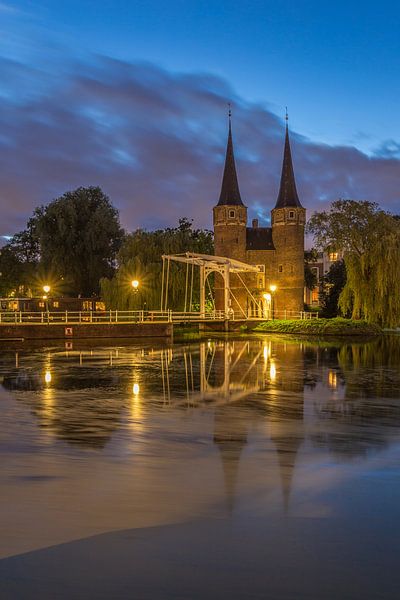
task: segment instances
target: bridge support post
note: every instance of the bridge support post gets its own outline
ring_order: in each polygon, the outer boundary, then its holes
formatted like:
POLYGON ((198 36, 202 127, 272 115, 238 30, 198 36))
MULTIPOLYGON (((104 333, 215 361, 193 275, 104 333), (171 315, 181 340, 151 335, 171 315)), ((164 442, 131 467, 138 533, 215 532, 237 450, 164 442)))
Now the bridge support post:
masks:
POLYGON ((205 317, 205 286, 206 280, 205 282, 206 277, 205 270, 205 265, 203 264, 204 265, 200 265, 200 317, 203 318, 205 317))
POLYGON ((229 307, 230 285, 230 273, 229 266, 227 263, 224 267, 223 277, 224 281, 224 307, 225 319, 229 319, 229 307))

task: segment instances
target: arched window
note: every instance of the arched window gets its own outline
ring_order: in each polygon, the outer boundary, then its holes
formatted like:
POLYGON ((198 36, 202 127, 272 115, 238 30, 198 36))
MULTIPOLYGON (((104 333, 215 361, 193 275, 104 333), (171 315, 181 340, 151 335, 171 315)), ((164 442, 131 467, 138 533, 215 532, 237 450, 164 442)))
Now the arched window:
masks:
POLYGON ((235 218, 235 210, 229 210, 229 218, 235 218))

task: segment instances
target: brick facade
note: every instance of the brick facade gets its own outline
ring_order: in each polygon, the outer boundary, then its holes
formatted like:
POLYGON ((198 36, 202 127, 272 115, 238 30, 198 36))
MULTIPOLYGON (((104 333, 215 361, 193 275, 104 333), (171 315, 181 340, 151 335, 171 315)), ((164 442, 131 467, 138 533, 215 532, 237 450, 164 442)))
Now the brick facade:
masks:
MULTIPOLYGON (((285 145, 280 188, 275 207, 271 212, 271 228, 259 227, 257 219, 253 221, 252 227, 247 227, 247 208, 241 201, 234 160, 231 127, 230 122, 226 158, 220 200, 213 210, 213 217, 216 255, 230 257, 252 265, 260 265, 260 274, 241 274, 242 281, 235 275, 231 275, 231 306, 235 313, 240 311, 247 314, 258 312, 267 314, 273 304, 275 316, 280 317, 284 311, 302 311, 304 307, 304 233, 306 213, 299 200, 296 188, 292 163, 288 131, 286 127, 285 145), (270 285, 277 287, 275 292, 270 291, 270 285), (273 298, 264 299, 270 294, 273 298)), ((216 309, 223 309, 223 297, 216 277, 215 286, 216 309)))

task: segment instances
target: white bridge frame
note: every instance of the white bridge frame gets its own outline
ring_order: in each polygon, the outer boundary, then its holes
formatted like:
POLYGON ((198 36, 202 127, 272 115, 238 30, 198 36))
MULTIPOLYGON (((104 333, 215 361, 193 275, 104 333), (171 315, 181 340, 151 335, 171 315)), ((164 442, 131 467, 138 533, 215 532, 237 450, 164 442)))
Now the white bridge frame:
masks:
MULTIPOLYGON (((258 267, 243 262, 235 259, 225 257, 189 252, 180 254, 162 255, 163 269, 161 300, 161 310, 167 310, 168 298, 168 286, 170 261, 183 263, 187 265, 198 266, 200 270, 200 318, 205 318, 206 285, 208 276, 213 272, 221 274, 224 284, 224 307, 223 312, 227 319, 232 311, 230 304, 230 298, 233 297, 245 319, 247 315, 240 306, 230 287, 230 273, 238 274, 243 286, 251 298, 256 302, 257 301, 252 294, 239 274, 248 272, 255 273, 259 273, 258 267), (165 267, 167 262, 167 270, 165 267)), ((188 269, 187 271, 185 297, 185 312, 186 308, 188 291, 188 269)), ((192 277, 192 286, 193 284, 193 275, 192 277)))

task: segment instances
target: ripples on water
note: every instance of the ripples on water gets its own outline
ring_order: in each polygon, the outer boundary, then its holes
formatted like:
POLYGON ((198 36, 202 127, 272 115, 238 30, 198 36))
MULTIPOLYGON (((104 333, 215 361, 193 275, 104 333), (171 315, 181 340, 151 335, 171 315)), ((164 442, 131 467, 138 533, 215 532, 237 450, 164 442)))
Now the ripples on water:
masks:
POLYGON ((206 516, 242 517, 281 515, 310 518, 355 514, 362 504, 365 485, 380 509, 395 511, 394 498, 400 499, 398 474, 400 410, 400 338, 386 337, 366 343, 301 342, 280 338, 222 340, 214 339, 193 343, 177 343, 170 347, 158 342, 97 344, 75 342, 73 348, 16 346, 0 350, 1 449, 4 467, 1 472, 3 533, 0 549, 6 555, 107 530, 183 521, 206 516), (376 480, 382 495, 376 498, 376 480))

